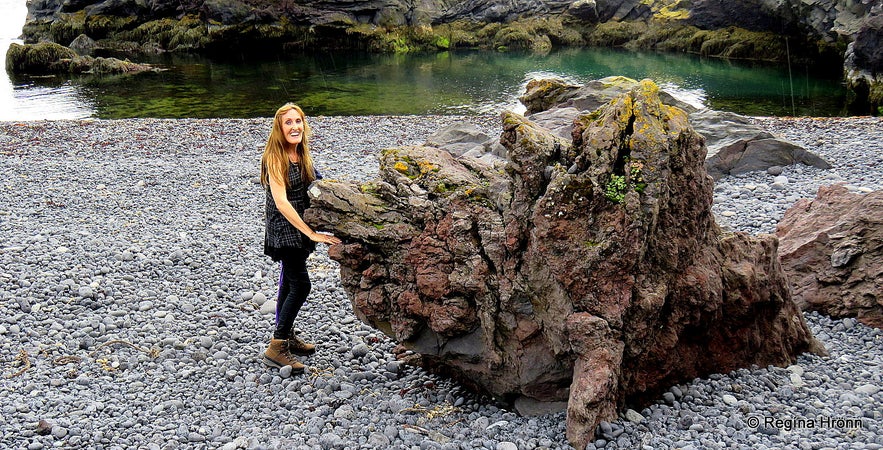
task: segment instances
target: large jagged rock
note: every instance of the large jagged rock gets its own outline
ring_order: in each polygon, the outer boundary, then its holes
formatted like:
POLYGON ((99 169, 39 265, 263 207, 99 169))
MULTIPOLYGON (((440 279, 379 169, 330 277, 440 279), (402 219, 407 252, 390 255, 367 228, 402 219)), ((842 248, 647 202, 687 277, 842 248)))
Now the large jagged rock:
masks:
POLYGON ((647 403, 671 385, 701 376, 752 365, 789 364, 803 351, 825 352, 811 335, 797 306, 793 303, 776 256, 777 238, 721 232, 712 215, 712 179, 705 174, 703 140, 690 126, 683 110, 660 103, 658 87, 647 79, 600 109, 578 117, 571 139, 563 139, 518 114, 504 112, 501 142, 509 152, 506 163, 492 165, 431 147, 413 146, 383 150, 378 181, 361 185, 320 181, 311 188, 312 205, 304 219, 318 227, 331 230, 346 242, 329 248, 330 256, 340 263, 341 279, 358 317, 421 355, 427 364, 454 374, 504 401, 567 402, 567 435, 576 448, 582 448, 600 421, 613 419, 625 403, 647 403))
POLYGON ((866 325, 883 328, 883 190, 866 194, 852 193, 844 185, 821 186, 815 199, 801 199, 788 209, 777 227, 776 233, 780 240, 779 255, 783 268, 788 277, 794 299, 804 310, 815 310, 834 317, 855 317, 866 325))
MULTIPOLYGON (((727 175, 767 169, 774 166, 785 166, 800 163, 820 168, 830 168, 830 164, 817 155, 796 144, 774 135, 754 123, 748 118, 737 114, 696 107, 678 99, 663 90, 660 95, 664 103, 675 106, 688 112, 691 126, 706 139, 707 155, 705 162, 706 170, 715 180, 727 175)), ((562 137, 569 136, 573 128, 574 119, 582 112, 594 110, 636 86, 639 82, 619 75, 588 82, 584 85, 576 85, 557 78, 534 79, 528 82, 525 93, 520 98, 530 119, 562 137)))

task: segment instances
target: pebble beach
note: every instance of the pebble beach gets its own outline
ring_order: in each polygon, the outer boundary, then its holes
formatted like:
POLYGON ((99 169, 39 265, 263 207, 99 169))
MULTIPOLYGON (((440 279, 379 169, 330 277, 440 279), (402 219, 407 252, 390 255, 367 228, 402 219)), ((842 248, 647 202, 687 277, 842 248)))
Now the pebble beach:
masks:
MULTIPOLYGON (((309 367, 301 376, 259 362, 272 330, 278 266, 262 254, 264 193, 257 181, 260 156, 272 120, 268 119, 150 119, 0 122, 0 429, 0 448, 173 449, 488 449, 492 450, 567 449, 564 412, 525 418, 490 398, 470 392, 451 380, 399 362, 394 355, 395 342, 358 320, 340 283, 337 265, 321 244, 308 262, 314 288, 296 323, 301 335, 318 346, 317 354, 301 359, 309 367)), ((801 355, 791 367, 751 367, 674 385, 652 405, 627 405, 618 421, 603 422, 589 449, 883 449, 883 332, 854 321, 805 313, 813 334, 826 346, 830 356, 801 355)), ((857 193, 883 189, 883 118, 753 118, 758 124, 826 159, 833 167, 825 170, 801 165, 726 177, 716 182, 714 212, 722 227, 752 233, 772 233, 787 208, 800 198, 813 198, 819 186, 841 182, 857 193)), ((366 181, 376 177, 379 149, 421 142, 444 125, 466 121, 498 135, 497 116, 311 117, 313 157, 327 180, 366 181)))

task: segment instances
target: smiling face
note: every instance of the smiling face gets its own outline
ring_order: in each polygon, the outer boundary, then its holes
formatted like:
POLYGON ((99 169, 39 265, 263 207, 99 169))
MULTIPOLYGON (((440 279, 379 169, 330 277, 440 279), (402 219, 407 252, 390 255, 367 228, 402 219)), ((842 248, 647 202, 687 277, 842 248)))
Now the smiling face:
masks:
POLYGON ((299 111, 295 109, 291 109, 280 117, 281 126, 284 138, 287 143, 293 146, 300 144, 303 140, 305 123, 303 117, 299 111))
POLYGON ((286 103, 276 111, 261 161, 261 178, 263 186, 268 186, 271 178, 287 185, 289 162, 299 163, 302 179, 308 184, 317 178, 310 153, 310 144, 311 128, 303 111, 300 107, 292 103, 286 103))

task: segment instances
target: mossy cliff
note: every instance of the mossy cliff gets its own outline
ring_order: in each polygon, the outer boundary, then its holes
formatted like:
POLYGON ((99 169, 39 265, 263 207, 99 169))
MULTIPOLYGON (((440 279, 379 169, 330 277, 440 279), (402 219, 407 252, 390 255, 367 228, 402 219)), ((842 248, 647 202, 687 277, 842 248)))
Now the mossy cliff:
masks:
MULTIPOLYGON (((557 46, 598 46, 686 52, 715 57, 784 61, 787 57, 783 36, 769 31, 752 31, 736 26, 706 29, 691 25, 689 10, 675 8, 662 2, 645 1, 649 6, 646 13, 620 19, 604 21, 595 14, 576 14, 575 10, 562 10, 558 14, 512 15, 500 21, 467 19, 450 13, 448 21, 437 21, 425 14, 409 19, 381 9, 369 11, 307 11, 306 7, 285 7, 285 1, 273 8, 261 0, 225 1, 197 1, 177 7, 174 14, 160 15, 137 7, 109 9, 102 3, 67 13, 64 7, 40 9, 32 3, 31 18, 24 27, 25 42, 49 41, 67 45, 82 34, 96 41, 98 49, 125 53, 175 51, 217 51, 240 47, 253 51, 275 52, 280 48, 357 49, 380 52, 420 52, 465 48, 547 51, 557 46)), ((836 45, 824 42, 806 42, 802 38, 794 50, 796 56, 810 60, 836 55, 836 45)), ((50 0, 40 4, 47 7, 50 0)))
POLYGON ((223 53, 239 49, 253 53, 326 49, 356 49, 377 52, 421 52, 465 48, 545 51, 562 46, 607 46, 660 51, 687 52, 710 57, 759 60, 806 65, 829 70, 842 66, 849 85, 856 87, 857 102, 865 102, 872 109, 880 105, 882 62, 878 45, 883 39, 883 16, 868 1, 842 0, 733 0, 725 3, 696 0, 539 0, 531 2, 460 0, 408 0, 331 2, 312 0, 156 0, 149 2, 138 0, 42 0, 30 2, 28 20, 22 32, 27 43, 50 41, 66 46, 82 35, 95 41, 95 54, 126 55, 172 51, 223 53))

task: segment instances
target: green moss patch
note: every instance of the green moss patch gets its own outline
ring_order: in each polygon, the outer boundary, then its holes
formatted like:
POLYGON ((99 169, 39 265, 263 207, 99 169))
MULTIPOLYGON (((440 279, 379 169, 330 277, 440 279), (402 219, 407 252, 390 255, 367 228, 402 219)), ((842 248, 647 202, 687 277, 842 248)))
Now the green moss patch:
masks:
POLYGON ((207 26, 195 15, 187 15, 179 19, 166 18, 144 23, 132 29, 117 34, 116 39, 124 41, 133 41, 143 43, 154 43, 160 47, 172 51, 179 50, 204 48, 209 42, 207 26))
POLYGON ((11 44, 7 52, 6 59, 6 67, 14 73, 21 73, 42 74, 54 72, 53 66, 62 60, 70 60, 77 56, 73 50, 55 43, 43 42, 38 44, 26 45, 22 45, 15 43, 11 44))

